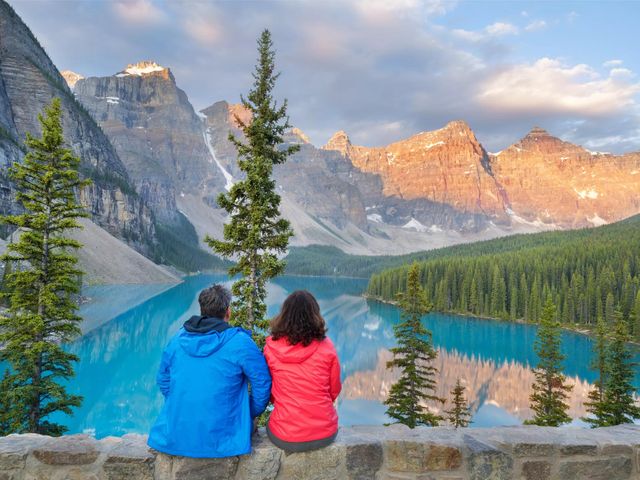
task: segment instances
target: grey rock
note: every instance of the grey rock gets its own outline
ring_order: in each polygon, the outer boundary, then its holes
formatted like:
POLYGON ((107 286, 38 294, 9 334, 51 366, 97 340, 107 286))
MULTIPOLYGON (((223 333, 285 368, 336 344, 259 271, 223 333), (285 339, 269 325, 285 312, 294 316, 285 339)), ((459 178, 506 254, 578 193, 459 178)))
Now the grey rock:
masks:
POLYGON ((277 479, 317 480, 340 480, 343 478, 340 471, 341 451, 335 444, 325 448, 308 452, 288 454, 283 456, 280 470, 277 479))
POLYGON ((465 443, 470 453, 468 458, 470 478, 472 480, 502 480, 511 479, 513 472, 513 460, 511 456, 504 452, 485 443, 481 442, 470 436, 465 435, 465 443))
POLYGON ((237 480, 274 480, 280 470, 281 460, 283 456, 283 451, 271 444, 266 437, 264 431, 261 431, 259 435, 255 435, 252 440, 253 444, 252 454, 241 456, 236 477, 237 480))
POLYGON ((72 435, 59 438, 53 438, 32 450, 32 455, 42 463, 53 466, 68 465, 86 465, 94 463, 97 459, 100 453, 97 448, 97 441, 88 435, 72 435))
POLYGON ((218 458, 207 459, 201 458, 173 457, 171 480, 227 480, 233 478, 237 469, 239 460, 238 457, 218 458))
MULTIPOLYGON (((2 45, 0 49, 0 158, 3 162, 2 167, 23 157, 22 145, 27 132, 37 135, 41 132, 37 116, 54 97, 61 98, 63 130, 68 144, 81 159, 81 171, 94 180, 94 185, 81 191, 81 200, 96 223, 141 251, 145 251, 153 240, 155 232, 150 212, 133 190, 133 185, 124 165, 106 136, 94 120, 77 101, 57 69, 30 30, 6 2, 0 0, 0 31, 2 35, 2 45)), ((0 204, 5 210, 0 213, 9 213, 17 209, 11 189, 0 188, 0 204)))
POLYGON ((155 457, 145 443, 143 439, 137 437, 125 437, 111 448, 107 449, 106 456, 103 465, 103 469, 106 479, 111 480, 127 480, 133 478, 143 480, 153 480, 154 467, 153 464, 155 457))
POLYGON ((565 480, 626 480, 631 478, 632 470, 632 463, 630 457, 614 457, 607 459, 579 460, 569 460, 561 462, 558 472, 558 479, 565 480))
POLYGON ((547 461, 537 461, 527 461, 523 462, 522 467, 522 476, 524 480, 549 480, 551 477, 551 464, 547 461))
POLYGON ((367 480, 373 478, 382 465, 383 461, 383 450, 381 442, 367 443, 347 445, 345 449, 346 458, 345 462, 348 479, 357 480, 367 480))

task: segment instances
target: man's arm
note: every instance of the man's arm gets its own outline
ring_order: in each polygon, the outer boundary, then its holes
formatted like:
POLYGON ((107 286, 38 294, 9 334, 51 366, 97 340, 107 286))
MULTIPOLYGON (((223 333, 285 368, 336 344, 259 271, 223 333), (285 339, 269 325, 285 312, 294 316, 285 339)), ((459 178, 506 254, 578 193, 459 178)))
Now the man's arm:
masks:
POLYGON ((244 337, 240 358, 240 364, 244 374, 248 379, 251 385, 250 404, 250 411, 252 419, 257 417, 263 413, 269 403, 271 390, 271 376, 265 359, 262 353, 250 337, 244 333, 240 333, 244 337))
POLYGON ((156 382, 161 392, 165 398, 168 396, 170 388, 170 371, 172 355, 171 351, 171 344, 169 344, 164 350, 162 354, 160 365, 156 378, 156 382))

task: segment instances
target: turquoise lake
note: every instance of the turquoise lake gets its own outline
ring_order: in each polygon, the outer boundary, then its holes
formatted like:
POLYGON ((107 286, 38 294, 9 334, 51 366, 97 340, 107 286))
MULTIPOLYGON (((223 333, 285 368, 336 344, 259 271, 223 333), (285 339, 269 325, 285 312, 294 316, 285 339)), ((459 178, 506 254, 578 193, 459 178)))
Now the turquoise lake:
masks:
MULTIPOLYGON (((88 432, 98 437, 147 432, 161 407, 162 399, 155 385, 155 377, 162 349, 189 316, 198 313, 197 296, 201 289, 213 283, 228 281, 225 275, 201 275, 186 278, 184 282, 172 287, 124 286, 92 287, 85 292, 93 301, 80 309, 87 322, 86 334, 68 347, 81 358, 76 368, 77 376, 69 383, 69 390, 85 397, 82 405, 72 416, 58 415, 54 419, 67 425, 70 433, 88 432)), ((473 413, 473 427, 481 427, 518 424, 530 416, 529 403, 530 385, 533 379, 530 368, 537 360, 532 348, 536 332, 535 326, 433 313, 425 317, 425 324, 432 331, 439 354, 436 364, 440 371, 439 395, 445 398, 459 377, 464 381, 473 413)), ((343 391, 338 402, 341 425, 381 424, 387 421, 382 402, 396 377, 384 367, 390 357, 388 349, 394 345, 393 326, 399 319, 399 311, 393 306, 365 300, 361 295, 366 286, 366 280, 310 277, 281 277, 269 284, 269 315, 275 314, 285 297, 295 289, 308 289, 317 297, 329 328, 328 334, 336 345, 342 366, 343 391)), ((578 425, 585 412, 582 404, 595 377, 588 367, 591 359, 591 340, 583 335, 565 332, 563 336, 563 348, 566 355, 565 372, 574 386, 570 401, 570 414, 578 425)))

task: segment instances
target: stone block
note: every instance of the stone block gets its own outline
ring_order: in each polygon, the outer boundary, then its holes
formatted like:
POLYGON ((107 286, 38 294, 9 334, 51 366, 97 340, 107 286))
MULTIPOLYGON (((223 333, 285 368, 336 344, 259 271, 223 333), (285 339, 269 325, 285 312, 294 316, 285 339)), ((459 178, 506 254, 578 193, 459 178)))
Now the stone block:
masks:
POLYGON ((283 452, 274 446, 263 445, 253 449, 252 454, 241 456, 236 477, 237 480, 274 480, 280 469, 283 452))
POLYGON ((551 464, 546 461, 539 461, 527 461, 523 462, 522 467, 522 476, 523 480, 549 480, 551 477, 551 464))
POLYGON ((283 455, 280 471, 277 478, 279 479, 314 480, 342 480, 343 477, 340 471, 341 455, 341 449, 335 444, 325 448, 308 452, 287 454, 283 455))
POLYGON ((5 473, 11 470, 25 469, 26 460, 31 449, 37 446, 45 443, 52 438, 34 434, 24 434, 22 435, 11 435, 4 437, 0 437, 0 472, 5 473))
POLYGON ((368 478, 379 480, 437 480, 432 475, 428 474, 405 474, 394 472, 381 472, 375 477, 370 477, 368 478))
POLYGON ((387 466, 388 470, 394 472, 412 472, 419 473, 429 471, 445 471, 458 469, 462 464, 462 454, 459 448, 454 446, 440 445, 415 441, 389 440, 384 445, 386 454, 387 466))
POLYGON ((103 471, 106 480, 128 480, 132 479, 149 480, 153 480, 154 469, 153 462, 155 457, 144 443, 133 439, 124 439, 120 442, 116 443, 113 447, 107 451, 105 460, 103 464, 103 471))
MULTIPOLYGON (((171 480, 228 480, 233 478, 236 472, 239 461, 239 457, 217 458, 197 458, 175 457, 172 460, 171 475, 171 480)), ((155 477, 158 478, 157 472, 155 477)))
POLYGON ((569 444, 561 446, 560 451, 561 455, 567 456, 586 455, 597 455, 597 445, 593 444, 569 444))
POLYGON ((612 457, 607 459, 569 460, 562 461, 559 466, 558 475, 557 479, 566 480, 626 480, 631 479, 632 469, 631 457, 612 457))
POLYGON ((608 455, 620 455, 631 456, 633 453, 633 449, 630 445, 618 444, 606 444, 601 447, 601 454, 608 455))
POLYGON ((548 443, 516 443, 513 447, 513 452, 516 457, 547 457, 553 455, 555 450, 555 445, 548 443))
POLYGON ((510 480, 513 475, 513 460, 510 455, 494 447, 479 441, 469 435, 465 435, 465 443, 469 451, 469 457, 468 459, 470 480, 510 480))
POLYGON ((381 468, 383 461, 383 449, 381 443, 368 443, 347 445, 345 448, 345 460, 347 476, 348 480, 368 480, 374 478, 377 471, 381 468))
POLYGON ((58 438, 52 438, 32 451, 34 457, 46 465, 86 465, 94 463, 97 460, 99 453, 96 440, 87 435, 71 435, 58 438))

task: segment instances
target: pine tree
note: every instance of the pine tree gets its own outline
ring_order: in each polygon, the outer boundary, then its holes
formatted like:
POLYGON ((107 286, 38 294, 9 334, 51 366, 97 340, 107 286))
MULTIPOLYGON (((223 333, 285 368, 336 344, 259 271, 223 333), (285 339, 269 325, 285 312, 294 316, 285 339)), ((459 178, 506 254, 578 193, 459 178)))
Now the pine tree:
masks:
POLYGON ((293 234, 289 222, 281 217, 279 209, 281 200, 272 177, 273 166, 283 163, 300 148, 297 144, 282 148, 283 134, 290 127, 286 113, 287 104, 286 99, 280 107, 273 99, 272 92, 279 74, 275 73, 275 54, 269 30, 264 30, 258 41, 258 64, 253 75, 254 83, 247 97, 241 97, 243 106, 252 114, 251 122, 245 123, 235 116, 246 140, 246 144, 232 134, 228 137, 238 150, 238 165, 246 177, 233 185, 228 193, 221 193, 218 198, 218 204, 230 215, 230 221, 224 227, 224 240, 217 240, 209 237, 205 239, 215 252, 237 262, 228 270, 231 277, 240 274, 241 278, 233 284, 234 303, 232 323, 251 330, 257 342, 262 345, 268 325, 265 300, 267 280, 283 272, 285 263, 277 257, 286 251, 289 239, 293 234))
POLYGON ((400 379, 391 387, 389 396, 384 403, 388 406, 386 414, 397 421, 393 423, 401 423, 413 428, 419 425, 437 426, 443 418, 429 410, 425 403, 428 401, 445 402, 435 395, 437 369, 432 365, 438 354, 433 345, 431 332, 422 325, 421 318, 431 310, 431 306, 419 281, 419 267, 415 263, 408 272, 406 292, 397 295, 402 321, 393 327, 398 346, 390 349, 394 356, 393 360, 387 363, 387 368, 400 368, 400 379))
POLYGON ((78 169, 80 160, 65 147, 61 122, 61 108, 59 99, 55 99, 39 118, 42 129, 42 138, 37 138, 27 135, 26 145, 28 152, 22 164, 16 163, 11 167, 9 173, 17 188, 17 199, 24 208, 24 214, 4 216, 4 222, 21 230, 17 240, 9 244, 3 260, 13 263, 15 268, 8 273, 5 288, 9 304, 7 315, 0 317, 0 343, 6 346, 0 352, 0 361, 8 361, 11 370, 3 376, 0 403, 0 425, 9 430, 0 433, 23 432, 58 435, 67 429, 48 420, 49 415, 59 411, 70 414, 72 408, 80 405, 81 397, 68 394, 61 382, 74 375, 73 364, 78 358, 62 349, 61 343, 70 341, 80 333, 76 299, 81 271, 76 267, 77 259, 73 253, 82 245, 67 236, 70 229, 79 228, 78 218, 86 216, 76 199, 75 192, 89 182, 79 179, 78 169))
POLYGON ((566 413, 569 407, 565 402, 572 387, 565 383, 565 377, 562 373, 562 362, 565 356, 560 352, 561 338, 560 324, 556 319, 556 307, 549 299, 543 308, 534 348, 539 359, 538 366, 534 369, 535 381, 532 386, 533 392, 531 396, 531 408, 535 413, 534 418, 524 423, 542 426, 559 426, 572 420, 566 413))
POLYGON ((640 291, 638 291, 632 309, 630 313, 630 320, 632 335, 635 340, 640 340, 640 291))
POLYGON ((606 384, 607 362, 608 349, 607 340, 607 325, 602 316, 599 316, 596 325, 594 351, 595 356, 590 367, 598 372, 598 377, 588 395, 588 400, 585 404, 586 410, 594 417, 585 417, 583 420, 596 426, 599 418, 602 416, 601 409, 603 405, 604 389, 606 384))
POLYGON ((629 337, 627 324, 620 311, 614 311, 614 331, 608 347, 606 361, 606 377, 601 400, 593 402, 589 410, 595 417, 586 419, 593 427, 608 426, 631 423, 636 419, 640 418, 640 408, 636 403, 634 397, 635 390, 633 386, 634 368, 637 364, 632 361, 633 356, 628 345, 629 337))
POLYGON ((450 410, 445 411, 449 423, 456 428, 462 427, 466 427, 471 423, 471 413, 464 394, 465 392, 465 388, 459 379, 458 379, 453 390, 450 392, 452 397, 451 402, 452 402, 452 406, 450 410))

